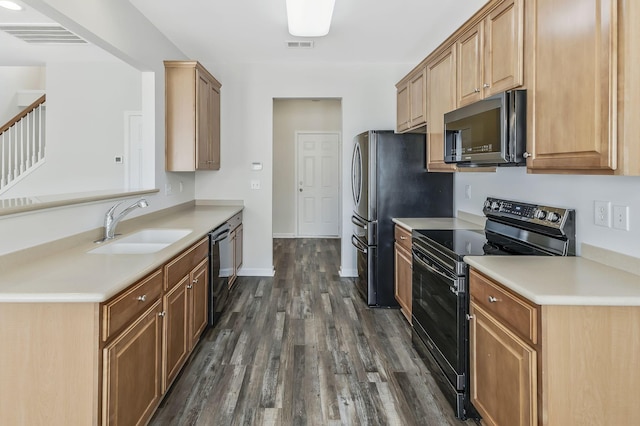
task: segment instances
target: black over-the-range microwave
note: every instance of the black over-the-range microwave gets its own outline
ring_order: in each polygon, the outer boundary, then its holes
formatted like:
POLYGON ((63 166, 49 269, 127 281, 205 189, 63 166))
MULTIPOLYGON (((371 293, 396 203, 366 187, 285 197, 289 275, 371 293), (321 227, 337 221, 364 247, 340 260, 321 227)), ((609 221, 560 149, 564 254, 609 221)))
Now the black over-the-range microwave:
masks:
POLYGON ((525 153, 526 147, 526 90, 513 90, 501 93, 450 112, 444 115, 445 133, 445 163, 455 163, 462 166, 516 166, 525 165, 526 161, 525 153))

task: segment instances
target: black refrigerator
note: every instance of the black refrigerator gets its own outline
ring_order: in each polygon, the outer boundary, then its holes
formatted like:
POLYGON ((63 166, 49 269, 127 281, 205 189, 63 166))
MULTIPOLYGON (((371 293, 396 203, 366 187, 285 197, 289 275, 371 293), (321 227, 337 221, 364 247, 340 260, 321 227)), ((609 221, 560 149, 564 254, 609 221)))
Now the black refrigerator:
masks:
POLYGON ((453 217, 453 173, 431 173, 426 171, 426 142, 424 134, 397 134, 392 131, 368 131, 357 135, 354 139, 351 176, 354 207, 352 244, 357 250, 357 271, 356 288, 370 307, 398 307, 394 294, 394 217, 453 217))

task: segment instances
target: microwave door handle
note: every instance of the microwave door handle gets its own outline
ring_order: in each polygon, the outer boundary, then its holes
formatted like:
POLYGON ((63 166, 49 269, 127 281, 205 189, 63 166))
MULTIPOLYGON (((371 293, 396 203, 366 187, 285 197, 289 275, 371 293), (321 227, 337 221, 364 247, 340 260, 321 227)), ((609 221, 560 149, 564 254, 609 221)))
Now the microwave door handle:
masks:
POLYGON ((421 266, 430 271, 441 276, 447 280, 455 282, 456 280, 455 278, 450 276, 431 265, 425 262, 416 251, 412 249, 414 261, 415 259, 420 265, 421 266))
POLYGON ((366 254, 367 254, 367 249, 356 237, 352 235, 351 240, 352 244, 357 250, 366 254))

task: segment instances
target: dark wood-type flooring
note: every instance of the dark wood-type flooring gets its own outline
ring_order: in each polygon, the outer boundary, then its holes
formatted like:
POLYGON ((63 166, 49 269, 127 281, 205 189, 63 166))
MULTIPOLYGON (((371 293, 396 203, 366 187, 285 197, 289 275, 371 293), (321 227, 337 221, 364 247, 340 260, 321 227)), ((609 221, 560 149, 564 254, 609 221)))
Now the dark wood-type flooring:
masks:
POLYGON ((230 303, 219 324, 205 332, 188 363, 161 404, 150 424, 157 425, 471 425, 476 423, 458 421, 411 345, 410 328, 398 309, 369 309, 356 292, 352 279, 339 278, 339 240, 323 239, 275 239, 274 244, 275 277, 240 277, 232 294, 230 303))

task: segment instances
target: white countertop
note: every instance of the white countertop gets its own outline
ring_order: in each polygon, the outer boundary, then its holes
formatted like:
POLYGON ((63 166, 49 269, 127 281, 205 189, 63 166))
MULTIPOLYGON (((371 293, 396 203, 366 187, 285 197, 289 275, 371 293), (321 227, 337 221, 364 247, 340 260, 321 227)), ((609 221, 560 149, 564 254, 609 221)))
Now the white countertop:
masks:
POLYGON ((149 220, 137 220, 135 226, 123 221, 116 230, 125 236, 138 230, 147 228, 192 229, 191 233, 156 253, 127 255, 111 254, 92 254, 86 253, 97 246, 90 238, 80 241, 71 248, 56 251, 55 243, 48 243, 51 253, 27 263, 17 262, 15 267, 4 265, 0 278, 0 302, 104 302, 117 293, 155 270, 168 260, 201 239, 210 231, 243 209, 242 205, 228 206, 206 206, 200 205, 187 207, 162 215, 150 216, 149 220))
POLYGON ((580 257, 513 256, 465 256, 464 260, 467 264, 533 302, 540 305, 588 305, 611 306, 640 306, 640 276, 600 263, 580 257))
POLYGON ((485 228, 481 225, 458 218, 442 217, 436 218, 392 218, 393 222, 410 231, 424 229, 429 229, 433 230, 442 229, 483 229, 485 228))

